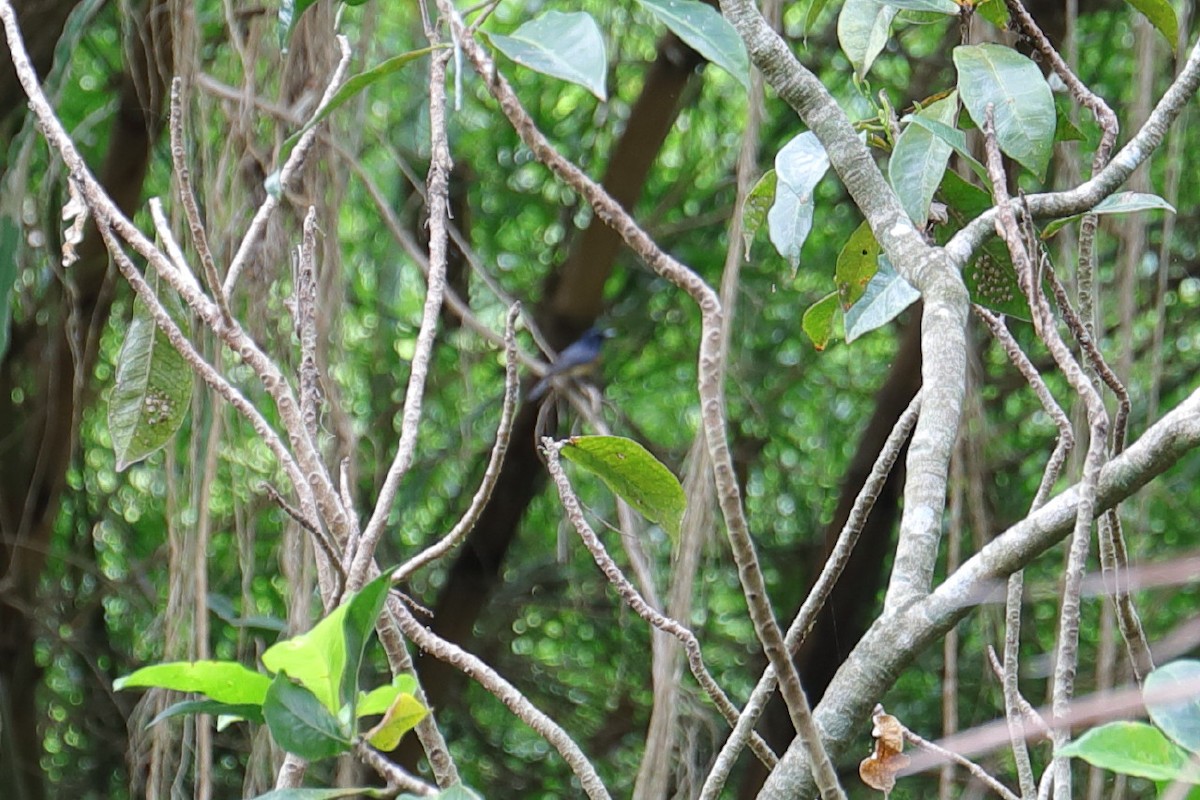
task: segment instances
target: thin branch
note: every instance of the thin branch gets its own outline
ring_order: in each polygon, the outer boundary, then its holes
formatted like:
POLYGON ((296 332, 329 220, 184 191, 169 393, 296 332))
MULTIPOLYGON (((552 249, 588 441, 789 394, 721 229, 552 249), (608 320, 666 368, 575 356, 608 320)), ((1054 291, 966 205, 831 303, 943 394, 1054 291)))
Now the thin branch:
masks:
MULTIPOLYGON (((450 213, 448 195, 452 165, 447 138, 445 111, 445 80, 446 66, 452 54, 446 50, 436 50, 431 56, 430 81, 430 119, 431 153, 428 181, 430 244, 429 270, 423 314, 415 345, 401 418, 401 432, 396 453, 379 492, 374 510, 359 540, 350 571, 350 588, 355 589, 361 586, 388 518, 401 481, 411 465, 414 457, 428 371, 445 289, 448 252, 446 228, 450 213)), ((435 37, 430 40, 431 46, 438 43, 435 37)))
MULTIPOLYGON (((630 608, 652 626, 676 638, 683 647, 693 675, 721 714, 732 727, 737 723, 739 712, 705 666, 699 642, 692 631, 682 624, 661 614, 648 603, 622 573, 584 517, 582 508, 561 466, 560 451, 563 444, 548 437, 543 437, 542 447, 548 469, 557 489, 566 515, 602 572, 630 608)), ((768 769, 773 768, 778 759, 766 743, 756 733, 750 744, 755 753, 768 769)))
POLYGON ((224 321, 228 325, 232 323, 232 315, 220 280, 192 184, 190 169, 187 164, 182 109, 182 79, 177 76, 172 81, 169 125, 173 168, 179 182, 179 193, 193 243, 202 266, 202 273, 224 321))
POLYGON ((417 794, 419 796, 434 796, 438 794, 437 789, 414 777, 366 742, 360 740, 355 743, 355 754, 387 782, 389 788, 417 794))
POLYGON ((579 747, 555 721, 537 708, 511 684, 480 659, 457 646, 439 637, 412 616, 408 609, 398 602, 389 605, 403 634, 421 649, 465 674, 495 696, 519 718, 545 739, 562 757, 579 780, 584 793, 593 800, 610 800, 610 796, 594 767, 579 747))
POLYGON ((443 557, 461 543, 470 532, 478 520, 495 487, 510 440, 519 393, 515 333, 515 324, 521 308, 515 303, 508 311, 504 338, 506 358, 505 391, 496 437, 488 463, 479 486, 467 510, 459 521, 447 535, 398 567, 393 574, 393 582, 402 582, 423 566, 443 557))
MULTIPOLYGON (((893 427, 859 493, 817 580, 789 628, 785 639, 790 653, 794 653, 807 637, 846 565, 868 517, 915 424, 920 411, 922 395, 919 391, 893 427)), ((722 747, 701 791, 700 800, 717 800, 736 760, 775 690, 777 683, 774 667, 768 666, 756 685, 733 731, 722 747)))
MULTIPOLYGON (((449 21, 460 46, 519 135, 536 157, 587 200, 601 220, 608 223, 648 266, 688 294, 701 311, 701 334, 698 372, 701 413, 713 467, 718 499, 726 524, 726 530, 755 631, 770 662, 781 676, 781 690, 793 723, 819 767, 821 791, 827 797, 845 797, 822 741, 821 732, 813 721, 810 708, 771 606, 745 515, 727 437, 722 374, 720 370, 722 310, 715 291, 694 272, 662 251, 637 223, 605 190, 559 154, 535 125, 506 80, 497 71, 488 53, 472 38, 449 0, 436 0, 441 14, 449 21)), ((908 229, 916 240, 921 239, 910 224, 908 229)))
MULTIPOLYGON (((278 185, 276 190, 267 192, 240 243, 229 266, 223 286, 225 298, 231 297, 240 274, 247 264, 262 235, 271 214, 287 191, 291 180, 303 166, 308 153, 316 139, 318 126, 314 126, 303 134, 278 173, 278 185)), ((316 119, 330 102, 343 81, 348 68, 351 55, 348 39, 342 35, 337 35, 337 40, 341 53, 341 57, 311 118, 316 119)))
POLYGON ((925 739, 903 726, 904 739, 917 746, 935 753, 948 761, 962 766, 976 778, 1006 800, 1018 800, 1017 796, 1010 790, 990 775, 981 767, 968 759, 925 739))
POLYGON ((297 338, 300 344, 299 389, 300 415, 308 434, 315 444, 319 433, 318 422, 320 403, 320 390, 317 359, 316 305, 317 301, 316 254, 316 206, 310 206, 305 216, 298 263, 294 275, 294 288, 295 296, 293 308, 297 338))

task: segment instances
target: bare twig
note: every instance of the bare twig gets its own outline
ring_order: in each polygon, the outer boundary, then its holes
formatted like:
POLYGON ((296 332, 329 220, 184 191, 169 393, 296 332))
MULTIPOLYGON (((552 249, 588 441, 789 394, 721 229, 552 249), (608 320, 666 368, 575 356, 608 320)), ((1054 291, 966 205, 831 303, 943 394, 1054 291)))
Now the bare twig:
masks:
POLYGON ((390 788, 416 794, 420 796, 432 796, 438 794, 437 789, 421 781, 404 770, 377 750, 362 740, 355 743, 355 753, 362 761, 374 769, 388 784, 390 788))
MULTIPOLYGON (((704 663, 699 642, 692 631, 677 621, 667 617, 650 606, 622 573, 584 517, 582 508, 561 466, 560 455, 562 444, 544 436, 542 443, 548 469, 555 484, 566 515, 601 570, 631 609, 654 627, 676 638, 683 647, 693 675, 722 715, 731 726, 737 723, 739 711, 712 677, 704 663)), ((769 770, 775 765, 777 758, 764 741, 756 735, 751 741, 751 748, 769 770)))
POLYGON ((437 49, 431 56, 430 85, 430 103, 431 157, 428 178, 430 253, 426 295, 421 323, 416 340, 401 418, 401 432, 396 453, 379 492, 374 510, 362 534, 352 560, 349 582, 351 589, 361 586, 390 512, 399 484, 410 467, 414 457, 428 371, 446 284, 447 252, 446 227, 450 212, 448 199, 449 181, 452 165, 447 139, 445 112, 445 71, 451 52, 437 49))
MULTIPOLYGON (((264 230, 271 214, 287 191, 291 181, 301 168, 317 136, 317 125, 303 134, 278 173, 277 191, 268 191, 245 233, 229 266, 223 286, 223 291, 226 298, 230 297, 242 270, 247 264, 264 230)), ((351 54, 348 39, 340 34, 337 39, 341 53, 341 58, 330 79, 321 100, 313 112, 312 118, 316 118, 330 102, 343 81, 349 64, 351 54)))
POLYGON ((951 751, 947 750, 904 727, 904 736, 906 740, 915 745, 935 753, 948 761, 962 766, 976 778, 1006 800, 1018 800, 1017 796, 1010 790, 994 778, 981 767, 968 759, 951 751))
POLYGON ((456 547, 469 533, 476 523, 496 484, 511 435, 516 405, 519 395, 519 381, 517 371, 515 324, 521 308, 515 304, 509 309, 504 337, 506 356, 505 392, 495 441, 484 475, 467 511, 447 535, 398 567, 393 574, 393 582, 403 581, 418 569, 444 556, 456 547))
MULTIPOLYGON (((787 632, 786 641, 790 653, 794 653, 808 635, 846 565, 869 514, 915 424, 921 405, 921 393, 918 393, 898 420, 886 441, 853 505, 845 523, 817 580, 787 632)), ((700 796, 701 800, 715 800, 719 795, 738 756, 777 686, 774 668, 769 665, 756 685, 733 731, 723 746, 712 769, 706 779, 700 796)))
POLYGON ((214 259, 191 180, 191 173, 187 163, 183 123, 182 94, 182 79, 177 77, 172 80, 170 107, 170 134, 173 168, 179 183, 179 192, 194 247, 200 260, 205 280, 226 325, 232 324, 232 317, 220 278, 217 272, 214 259))
POLYGON ((594 767, 579 747, 555 721, 538 709, 512 685, 480 659, 432 633, 426 626, 422 624, 400 603, 391 603, 388 608, 395 614, 397 623, 405 636, 423 650, 465 674, 494 695, 520 719, 536 731, 560 754, 579 780, 584 793, 593 800, 609 800, 610 796, 594 767))

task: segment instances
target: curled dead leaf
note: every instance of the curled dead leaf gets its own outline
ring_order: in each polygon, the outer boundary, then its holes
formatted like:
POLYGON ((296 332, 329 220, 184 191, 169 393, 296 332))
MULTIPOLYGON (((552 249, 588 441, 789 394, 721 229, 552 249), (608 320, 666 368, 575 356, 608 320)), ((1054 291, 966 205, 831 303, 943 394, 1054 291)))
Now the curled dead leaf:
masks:
POLYGON ((872 717, 873 723, 872 735, 875 739, 874 752, 860 763, 859 771, 862 781, 872 788, 884 792, 885 796, 894 788, 897 774, 911 762, 903 753, 904 727, 896 718, 884 712, 882 705, 877 705, 872 717))

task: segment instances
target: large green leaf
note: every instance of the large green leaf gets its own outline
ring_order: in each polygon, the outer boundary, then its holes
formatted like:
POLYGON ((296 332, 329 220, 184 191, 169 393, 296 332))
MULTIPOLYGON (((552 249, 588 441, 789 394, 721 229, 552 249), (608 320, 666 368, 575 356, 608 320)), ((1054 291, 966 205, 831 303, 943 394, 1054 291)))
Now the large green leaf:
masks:
POLYGON ((606 100, 605 80, 607 69, 607 60, 603 36, 593 18, 585 12, 573 12, 565 13, 551 10, 522 25, 510 35, 488 34, 492 45, 513 61, 541 73, 583 86, 601 100, 606 100))
POLYGON ((1134 192, 1120 192, 1109 196, 1090 211, 1064 218, 1053 220, 1044 227, 1041 234, 1041 239, 1049 239, 1065 226, 1089 213, 1098 215, 1128 213, 1146 210, 1165 210, 1175 214, 1175 208, 1163 198, 1153 194, 1134 192))
POLYGON ((270 682, 269 678, 236 662, 207 660, 192 662, 171 662, 147 666, 114 681, 113 688, 118 691, 138 687, 156 687, 178 691, 199 693, 219 702, 232 705, 261 705, 264 701, 270 682))
POLYGON ((814 189, 828 169, 829 161, 824 149, 813 133, 805 132, 795 137, 779 151, 775 159, 777 182, 774 202, 767 215, 770 237, 778 252, 796 269, 799 265, 801 248, 811 230, 814 212, 814 189))
POLYGON ((1151 720, 1174 742, 1195 753, 1200 754, 1200 660, 1176 660, 1152 671, 1146 678, 1142 692, 1151 699, 1156 693, 1188 686, 1192 687, 1189 697, 1183 700, 1167 701, 1147 701, 1147 707, 1151 720))
POLYGON ((710 62, 725 69, 749 91, 749 59, 743 41, 732 26, 714 7, 696 0, 638 0, 641 5, 649 11, 683 41, 710 62))
POLYGON ((1127 0, 1130 6, 1142 13, 1159 32, 1164 36, 1172 50, 1176 50, 1178 39, 1178 20, 1170 0, 1127 0))
POLYGON ((601 478, 611 490, 650 521, 660 525, 674 541, 678 539, 683 515, 686 508, 686 497, 676 477, 639 443, 623 437, 609 436, 575 436, 567 440, 561 451, 564 457, 601 478))
POLYGON ((897 273, 885 256, 880 256, 877 270, 859 300, 845 312, 845 336, 848 343, 865 334, 886 324, 919 299, 920 293, 897 273))
POLYGON ((344 618, 343 631, 347 658, 341 681, 340 700, 343 705, 349 704, 353 710, 358 694, 358 674, 367 641, 374 629, 391 585, 391 570, 385 570, 346 602, 347 611, 344 618))
POLYGON ((988 104, 993 104, 996 135, 1000 149, 1039 178, 1043 179, 1051 154, 1056 125, 1056 111, 1051 91, 1036 63, 1010 48, 995 43, 955 47, 953 57, 958 73, 958 88, 963 102, 977 126, 983 128, 988 104))
POLYGON ((974 158, 967 146, 966 137, 964 132, 934 119, 918 115, 908 115, 903 119, 911 126, 919 127, 928 131, 944 143, 948 144, 971 169, 985 184, 990 186, 990 178, 984 165, 974 158))
POLYGON ((306 688, 292 681, 281 671, 270 685, 263 707, 263 715, 274 739, 285 750, 308 760, 319 760, 349 751, 352 746, 352 734, 344 729, 322 701, 306 688))
POLYGON ((341 604, 304 634, 274 644, 263 653, 262 660, 264 666, 273 673, 285 672, 315 695, 331 713, 339 713, 341 704, 341 682, 346 670, 347 658, 344 622, 349 605, 341 604))
POLYGON ((837 31, 839 44, 853 67, 857 76, 861 79, 868 73, 873 62, 886 44, 889 36, 891 23, 898 11, 895 7, 868 0, 846 0, 838 16, 837 31))
MULTIPOLYGON (((165 446, 181 426, 188 412, 194 376, 184 358, 171 344, 166 334, 158 328, 148 305, 138 297, 134 304, 134 312, 118 358, 114 386, 109 399, 108 420, 118 470, 123 470, 165 446)), ((177 322, 185 318, 182 305, 174 291, 165 285, 159 290, 160 278, 148 268, 147 279, 160 301, 177 322)))
MULTIPOLYGON (((951 145, 936 136, 926 128, 909 123, 897 139, 888 163, 889 180, 906 212, 918 227, 924 227, 928 217, 930 204, 946 170, 952 150, 951 145)), ((931 119, 953 129, 958 109, 957 93, 952 94, 932 104, 913 116, 931 119)))
POLYGON ((1188 770, 1190 758, 1189 752, 1168 739, 1158 728, 1143 722, 1122 721, 1109 723, 1089 731, 1057 752, 1056 755, 1078 757, 1097 767, 1120 773, 1161 781, 1185 780, 1194 783, 1200 780, 1200 773, 1188 770))

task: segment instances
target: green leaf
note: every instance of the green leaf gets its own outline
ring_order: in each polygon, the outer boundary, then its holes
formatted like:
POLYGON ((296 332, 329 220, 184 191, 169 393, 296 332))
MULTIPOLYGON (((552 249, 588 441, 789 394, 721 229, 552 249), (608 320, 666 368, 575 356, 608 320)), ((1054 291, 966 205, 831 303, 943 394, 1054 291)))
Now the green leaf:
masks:
POLYGON ((812 0, 806 16, 803 32, 803 36, 806 44, 808 35, 811 33, 821 13, 828 4, 829 0, 812 0))
POLYGON ((17 255, 21 240, 21 232, 17 221, 8 215, 2 215, 0 219, 0 361, 2 361, 8 349, 10 332, 12 289, 18 275, 18 266, 17 255))
POLYGON ((973 219, 992 207, 993 201, 989 192, 969 182, 953 171, 948 171, 944 174, 938 195, 949 208, 961 216, 963 222, 973 219))
POLYGON ((713 7, 697 0, 639 0, 640 4, 689 46, 710 62, 724 69, 748 90, 750 86, 749 75, 749 59, 743 41, 729 22, 713 7))
POLYGON ((301 128, 290 136, 283 144, 278 162, 282 164, 303 135, 318 124, 339 107, 370 86, 397 72, 405 66, 434 51, 433 46, 409 52, 389 58, 372 68, 351 77, 335 92, 329 103, 301 128))
POLYGON ((1175 214, 1175 208, 1161 197, 1152 194, 1135 192, 1120 192, 1110 196, 1094 207, 1091 211, 1051 221, 1043 229, 1040 237, 1044 240, 1050 238, 1068 224, 1090 213, 1101 215, 1127 213, 1146 210, 1165 210, 1175 214))
POLYGON ((306 688, 291 681, 284 672, 280 672, 271 683, 263 707, 263 715, 274 739, 285 750, 308 760, 319 760, 349 751, 352 746, 351 737, 320 699, 306 688))
POLYGON ((918 115, 906 115, 903 121, 926 130, 951 147, 986 185, 992 185, 985 166, 973 157, 967 146, 966 137, 964 132, 934 119, 918 115))
POLYGON ((743 223, 742 227, 745 253, 745 258, 749 259, 754 238, 766 220, 768 210, 774 202, 777 183, 777 173, 773 169, 766 172, 747 195, 743 207, 743 223))
POLYGON ((564 13, 552 10, 522 25, 510 35, 487 34, 493 46, 513 61, 541 73, 582 86, 602 101, 606 99, 605 81, 607 69, 607 60, 603 37, 593 18, 585 12, 564 13))
POLYGON ((987 0, 975 6, 975 12, 981 16, 997 28, 1001 30, 1007 30, 1009 23, 1009 15, 1008 10, 1003 0, 987 0))
POLYGON ((391 751, 398 745, 404 734, 411 730, 428 714, 428 711, 412 694, 402 693, 396 697, 380 722, 365 735, 370 744, 382 751, 391 751))
POLYGON ((1128 4, 1145 16, 1149 21, 1166 39, 1172 51, 1175 52, 1178 40, 1178 21, 1174 10, 1169 0, 1127 0, 1128 4))
POLYGON ((430 797, 418 797, 409 793, 404 793, 398 796, 395 800, 483 800, 482 796, 460 783, 457 783, 430 797))
MULTIPOLYGON (((149 307, 138 296, 134 304, 134 311, 117 363, 114 387, 109 399, 108 422, 116 458, 116 469, 120 471, 144 459, 167 444, 181 426, 188 412, 194 376, 183 357, 156 324, 149 307)), ((159 277, 149 268, 146 279, 176 322, 185 317, 180 301, 173 290, 165 286, 159 289, 159 277)))
POLYGON ((801 248, 811 229, 814 211, 814 191, 817 184, 829 168, 829 159, 814 133, 806 132, 795 137, 779 151, 775 159, 777 182, 774 202, 768 212, 767 218, 770 237, 778 252, 790 263, 794 271, 799 265, 801 248))
POLYGON ((259 723, 264 721, 261 704, 241 704, 237 705, 218 702, 213 700, 178 701, 161 712, 146 724, 147 729, 162 721, 172 717, 190 714, 210 714, 216 716, 233 716, 259 723))
POLYGON ((1168 739, 1158 728, 1143 722, 1122 721, 1109 723, 1086 732, 1083 736, 1057 751, 1057 755, 1081 758, 1094 766, 1116 772, 1155 780, 1170 781, 1182 779, 1195 784, 1200 778, 1194 771, 1188 777, 1189 753, 1168 739))
MULTIPOLYGON (((897 139, 888 163, 889 180, 907 213, 918 227, 923 228, 928 218, 930 204, 946 170, 952 150, 951 146, 927 129, 918 125, 908 124, 897 139)), ((931 119, 953 129, 958 109, 957 94, 953 93, 918 112, 913 116, 931 119)))
POLYGON ((1154 670, 1146 678, 1143 688, 1143 695, 1151 697, 1158 692, 1168 691, 1190 684, 1193 690, 1190 697, 1182 700, 1146 702, 1151 720, 1174 742, 1195 753, 1200 753, 1200 660, 1176 660, 1154 670))
POLYGON ((845 335, 847 343, 886 324, 919 299, 920 293, 897 273, 885 256, 880 256, 877 270, 858 302, 845 313, 845 335))
POLYGON ((882 251, 873 234, 868 223, 864 221, 849 237, 838 256, 835 269, 835 282, 841 307, 844 311, 849 309, 863 294, 869 282, 876 273, 879 255, 882 251))
MULTIPOLYGON (((951 0, 886 0, 886 4, 898 9, 909 11, 915 11, 932 12, 943 15, 952 15, 957 16, 961 10, 958 4, 951 0)), ((883 0, 873 0, 882 4, 883 0)))
POLYGON ((317 1, 315 0, 281 0, 278 16, 278 29, 281 52, 286 55, 290 46, 291 37, 295 27, 303 13, 317 1))
POLYGON ((374 629, 391 585, 391 570, 385 570, 346 602, 347 610, 344 618, 343 631, 347 658, 341 679, 340 701, 342 705, 350 704, 352 713, 358 696, 358 674, 367 641, 374 629))
POLYGON ((988 103, 993 105, 997 140, 1001 150, 1042 180, 1051 155, 1056 119, 1056 111, 1051 91, 1040 70, 1031 60, 1007 47, 991 44, 955 47, 953 57, 958 73, 958 88, 964 104, 975 123, 982 129, 988 103))
POLYGON ((682 519, 686 506, 686 498, 679 482, 672 473, 640 444, 627 438, 612 436, 576 436, 568 439, 562 449, 563 456, 588 471, 600 477, 611 490, 650 521, 660 525, 673 541, 678 540, 682 519))
POLYGON ((885 46, 890 34, 891 23, 898 11, 895 7, 878 3, 873 0, 846 0, 839 14, 837 25, 838 41, 860 80, 868 73, 875 59, 885 46))
POLYGON ((356 706, 356 716, 360 718, 365 716, 380 715, 385 713, 399 694, 406 693, 416 695, 417 682, 411 675, 401 674, 394 677, 391 684, 378 687, 367 693, 361 694, 356 706))
POLYGON ((818 301, 808 308, 802 318, 802 328, 813 343, 816 350, 823 351, 834 334, 834 326, 836 318, 840 311, 839 300, 837 292, 833 292, 818 301))
POLYGON ((341 604, 305 633, 277 643, 266 650, 262 657, 263 665, 273 673, 285 672, 313 693, 330 712, 336 714, 340 711, 341 685, 347 662, 346 644, 343 624, 349 605, 341 604))
POLYGON ((1084 141, 1086 137, 1082 130, 1072 121, 1063 105, 1056 103, 1056 115, 1055 142, 1084 141))
POLYGON ((263 705, 270 682, 269 678, 236 662, 226 661, 197 661, 193 662, 171 662, 147 666, 114 681, 113 688, 117 691, 138 687, 156 687, 179 691, 200 693, 218 702, 233 705, 263 705))
POLYGON ((1027 299, 1021 288, 1006 245, 998 239, 991 239, 983 245, 973 261, 965 268, 963 277, 972 301, 998 313, 1028 321, 1032 318, 1027 299))
MULTIPOLYGON (((385 789, 361 787, 357 788, 294 788, 274 790, 257 796, 252 800, 338 800, 342 798, 364 797, 373 798, 387 798, 392 795, 385 789)), ((420 800, 430 800, 427 796, 420 800)))

